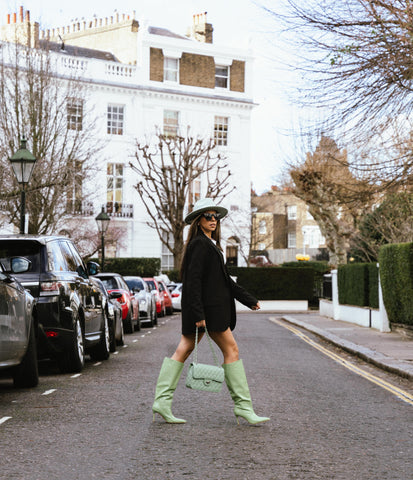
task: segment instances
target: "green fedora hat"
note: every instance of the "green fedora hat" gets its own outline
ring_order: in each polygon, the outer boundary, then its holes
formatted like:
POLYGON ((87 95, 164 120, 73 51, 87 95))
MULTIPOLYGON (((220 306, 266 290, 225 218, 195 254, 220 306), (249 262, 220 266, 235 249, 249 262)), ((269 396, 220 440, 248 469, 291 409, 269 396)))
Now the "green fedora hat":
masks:
POLYGON ((208 211, 212 210, 218 212, 222 218, 229 213, 227 209, 221 206, 216 205, 212 199, 208 198, 204 198, 197 201, 194 206, 193 210, 186 216, 185 221, 188 225, 197 217, 201 214, 208 211))

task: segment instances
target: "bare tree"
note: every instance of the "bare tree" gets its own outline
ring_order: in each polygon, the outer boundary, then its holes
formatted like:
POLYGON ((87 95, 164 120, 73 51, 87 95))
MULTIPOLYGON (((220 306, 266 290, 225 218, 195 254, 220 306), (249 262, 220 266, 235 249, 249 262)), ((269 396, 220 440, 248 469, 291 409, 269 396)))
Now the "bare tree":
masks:
POLYGON ((228 195, 235 187, 231 187, 229 181, 231 174, 225 161, 220 154, 214 155, 215 145, 213 139, 206 140, 199 137, 192 137, 188 127, 186 136, 167 136, 157 131, 155 143, 137 143, 134 161, 130 163, 131 167, 137 174, 139 178, 136 189, 142 201, 151 220, 148 225, 156 230, 160 240, 174 256, 174 268, 179 268, 184 244, 184 214, 187 203, 190 211, 193 206, 194 197, 192 190, 195 181, 202 178, 202 182, 207 185, 206 196, 220 201, 228 195))
POLYGON ((304 95, 299 98, 305 103, 330 110, 336 121, 342 125, 343 119, 355 131, 370 135, 386 127, 388 121, 399 115, 406 117, 412 113, 413 77, 413 44, 411 40, 413 33, 413 3, 409 0, 326 0, 321 2, 317 0, 284 0, 275 6, 263 0, 264 7, 282 26, 283 34, 276 38, 283 38, 296 53, 294 60, 294 68, 301 68, 305 76, 305 82, 299 86, 304 95))
POLYGON ((72 214, 81 209, 86 199, 86 193, 82 188, 83 181, 91 174, 94 155, 100 150, 96 142, 91 141, 96 119, 86 111, 86 94, 79 79, 67 72, 63 72, 58 61, 60 57, 50 51, 50 46, 47 42, 37 49, 16 43, 2 43, 0 51, 0 136, 1 154, 2 210, 6 213, 8 222, 19 226, 19 189, 7 159, 19 148, 20 139, 24 136, 28 139, 28 147, 37 160, 31 181, 27 188, 26 210, 29 215, 29 233, 50 233, 56 231, 58 224, 66 214, 72 214))
POLYGON ((305 161, 301 164, 291 168, 290 172, 293 183, 293 193, 308 204, 309 211, 318 224, 320 229, 326 240, 326 244, 331 256, 331 263, 338 265, 345 263, 350 240, 356 231, 357 220, 373 199, 370 193, 370 186, 364 182, 359 180, 351 173, 347 160, 347 152, 339 149, 335 141, 327 137, 322 136, 318 145, 313 153, 308 152, 305 161))

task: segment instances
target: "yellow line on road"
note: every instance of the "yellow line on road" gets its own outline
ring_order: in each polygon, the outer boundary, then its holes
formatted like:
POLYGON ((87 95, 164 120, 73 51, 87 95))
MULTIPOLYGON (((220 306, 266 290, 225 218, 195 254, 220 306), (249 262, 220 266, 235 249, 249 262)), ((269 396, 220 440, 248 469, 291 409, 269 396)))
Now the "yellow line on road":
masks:
POLYGON ((405 402, 413 406, 413 395, 371 374, 352 364, 343 358, 323 347, 304 334, 299 330, 292 326, 275 319, 271 319, 272 322, 289 330, 307 343, 334 360, 348 369, 374 383, 390 392, 405 402))

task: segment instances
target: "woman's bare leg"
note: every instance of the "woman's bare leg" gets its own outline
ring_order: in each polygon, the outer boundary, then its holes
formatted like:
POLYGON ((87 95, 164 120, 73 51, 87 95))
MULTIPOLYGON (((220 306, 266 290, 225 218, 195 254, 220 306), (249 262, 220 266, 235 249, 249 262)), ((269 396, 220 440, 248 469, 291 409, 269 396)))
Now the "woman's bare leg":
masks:
POLYGON ((223 332, 209 332, 210 336, 218 346, 222 352, 224 357, 224 364, 232 363, 239 360, 239 353, 238 346, 230 328, 229 328, 223 332))
MULTIPOLYGON (((175 352, 171 358, 179 362, 184 363, 194 349, 195 345, 195 334, 191 335, 181 335, 181 339, 175 352)), ((203 337, 203 333, 198 333, 198 344, 202 337, 203 337)))

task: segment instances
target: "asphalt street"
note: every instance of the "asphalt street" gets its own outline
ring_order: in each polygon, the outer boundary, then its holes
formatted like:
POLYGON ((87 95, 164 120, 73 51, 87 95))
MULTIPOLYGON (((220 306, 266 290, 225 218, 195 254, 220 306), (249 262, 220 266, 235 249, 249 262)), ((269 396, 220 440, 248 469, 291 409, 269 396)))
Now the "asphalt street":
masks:
MULTIPOLYGON (((390 391, 345 367, 272 319, 274 315, 259 313, 239 313, 235 334, 246 369, 256 413, 271 417, 271 421, 260 426, 238 425, 232 411, 232 402, 225 386, 219 394, 192 391, 185 387, 186 367, 175 395, 173 413, 188 420, 186 425, 166 425, 159 416, 152 423, 151 407, 156 380, 163 357, 172 355, 180 335, 180 315, 160 319, 158 328, 142 330, 126 337, 127 346, 107 361, 97 364, 89 361, 81 375, 61 375, 50 362, 42 363, 39 387, 28 390, 14 390, 10 381, 0 379, 0 478, 6 480, 133 480, 265 480, 408 480, 412 478, 413 408, 390 391)), ((198 361, 213 362, 206 341, 201 341, 198 361)))

